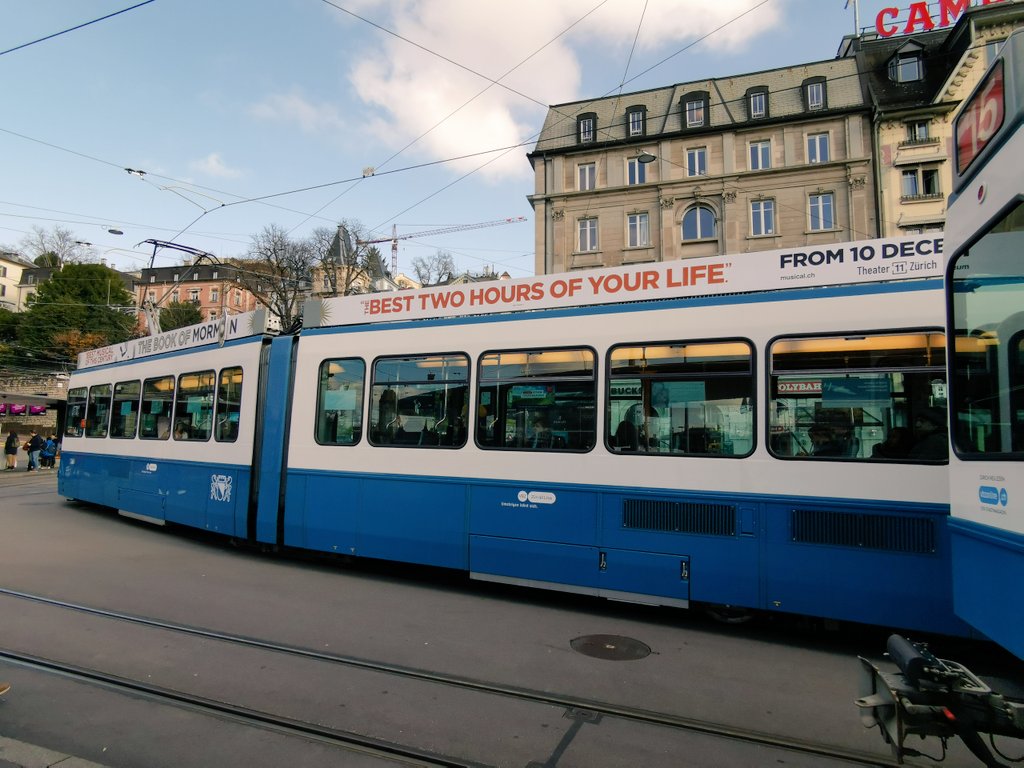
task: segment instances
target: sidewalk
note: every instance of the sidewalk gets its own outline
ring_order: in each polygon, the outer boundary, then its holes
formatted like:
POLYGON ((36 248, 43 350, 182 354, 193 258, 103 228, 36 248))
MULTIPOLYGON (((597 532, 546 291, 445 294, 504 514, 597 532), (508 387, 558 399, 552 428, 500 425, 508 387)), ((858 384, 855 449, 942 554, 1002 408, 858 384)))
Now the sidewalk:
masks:
POLYGON ((0 768, 48 768, 55 766, 62 768, 105 768, 99 764, 16 740, 0 736, 0 768))

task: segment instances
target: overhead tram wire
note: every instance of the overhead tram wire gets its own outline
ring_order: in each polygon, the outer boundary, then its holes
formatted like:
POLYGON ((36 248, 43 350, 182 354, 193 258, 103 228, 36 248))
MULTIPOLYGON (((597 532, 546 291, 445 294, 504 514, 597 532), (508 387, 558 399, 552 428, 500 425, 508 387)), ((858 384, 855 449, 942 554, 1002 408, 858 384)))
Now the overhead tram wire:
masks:
POLYGON ((156 0, 145 0, 135 5, 78 25, 14 47, 0 52, 0 56, 5 55, 54 38, 68 33, 114 17, 123 14, 154 2, 156 0))
MULTIPOLYGON (((499 76, 497 80, 491 80, 488 85, 433 125, 382 162, 373 166, 375 170, 384 167, 420 141, 493 87, 502 81, 549 46, 562 37, 608 2, 608 0, 601 0, 598 4, 528 56, 499 76)), ((295 226, 292 231, 329 206, 346 194, 359 186, 366 177, 364 176, 320 208, 317 212, 295 226)), ((391 31, 357 16, 361 20, 365 21, 380 30, 392 35, 409 44, 418 45, 391 31)), ((328 0, 322 0, 327 4, 349 14, 350 12, 341 8, 328 0)), ((385 224, 397 217, 393 217, 384 222, 385 224)), ((417 46, 426 51, 430 50, 421 46, 417 46)), ((440 55, 430 51, 435 55, 440 55)))
MULTIPOLYGON (((538 104, 549 110, 558 110, 528 95, 509 87, 447 57, 424 47, 353 12, 338 5, 330 0, 322 1, 372 26, 398 38, 420 49, 505 89, 528 100, 538 104)), ((762 0, 758 4, 741 13, 697 39, 665 59, 626 82, 630 82, 704 40, 765 4, 771 0, 762 0)), ((514 147, 507 149, 500 157, 491 160, 457 179, 391 217, 375 227, 377 229, 442 192, 503 156, 514 147)), ((523 146, 536 140, 540 132, 534 134, 526 141, 522 142, 517 146, 523 146)), ((563 118, 568 118, 573 116, 563 114, 563 118)))

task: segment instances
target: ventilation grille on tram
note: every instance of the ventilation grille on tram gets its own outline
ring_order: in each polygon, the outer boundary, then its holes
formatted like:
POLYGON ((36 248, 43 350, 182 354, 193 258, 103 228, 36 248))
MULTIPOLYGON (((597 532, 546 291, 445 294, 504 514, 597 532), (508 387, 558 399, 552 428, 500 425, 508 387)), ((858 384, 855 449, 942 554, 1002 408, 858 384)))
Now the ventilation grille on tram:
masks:
POLYGON ((623 527, 629 529, 725 536, 736 536, 736 509, 734 505, 661 501, 641 499, 626 499, 623 503, 623 527))
POLYGON ((791 512, 792 541, 803 543, 832 545, 879 550, 926 554, 935 553, 935 529, 933 520, 926 518, 796 509, 791 512))

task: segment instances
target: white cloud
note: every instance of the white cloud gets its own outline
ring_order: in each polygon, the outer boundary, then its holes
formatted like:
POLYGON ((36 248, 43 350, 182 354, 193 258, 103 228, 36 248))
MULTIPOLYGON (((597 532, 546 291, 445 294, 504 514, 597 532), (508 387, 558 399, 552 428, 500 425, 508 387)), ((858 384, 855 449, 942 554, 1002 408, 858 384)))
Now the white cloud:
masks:
MULTIPOLYGON (((529 169, 523 158, 543 120, 547 105, 613 92, 618 82, 609 82, 601 93, 580 94, 582 67, 601 59, 603 64, 622 62, 613 77, 620 80, 640 17, 639 3, 613 1, 599 6, 596 0, 521 0, 503 5, 475 0, 362 0, 359 11, 418 45, 377 33, 374 47, 364 47, 349 76, 358 97, 378 110, 376 119, 363 121, 376 135, 397 149, 426 133, 415 149, 434 158, 449 158, 527 142, 480 171, 492 180, 529 176, 529 169), (422 49, 441 55, 486 77, 479 76, 422 49), (502 80, 477 97, 489 84, 485 77, 502 80), (566 35, 561 33, 581 19, 566 35)), ((632 75, 717 28, 754 6, 758 0, 649 0, 630 70, 632 75), (642 53, 656 49, 660 55, 645 60, 642 53)), ((771 29, 781 18, 774 1, 710 36, 699 45, 730 50, 771 29)), ((678 63, 666 68, 664 83, 681 80, 678 63)), ((459 162, 460 171, 468 171, 482 164, 483 158, 459 162)))
POLYGON ((335 134, 344 128, 344 122, 336 105, 329 103, 316 104, 310 101, 295 89, 288 93, 271 94, 262 101, 251 106, 248 112, 257 119, 297 123, 306 134, 335 134))
POLYGON ((224 162, 220 154, 216 152, 212 152, 207 156, 199 160, 191 161, 188 166, 192 171, 210 176, 221 178, 237 178, 242 175, 241 171, 230 167, 224 162))

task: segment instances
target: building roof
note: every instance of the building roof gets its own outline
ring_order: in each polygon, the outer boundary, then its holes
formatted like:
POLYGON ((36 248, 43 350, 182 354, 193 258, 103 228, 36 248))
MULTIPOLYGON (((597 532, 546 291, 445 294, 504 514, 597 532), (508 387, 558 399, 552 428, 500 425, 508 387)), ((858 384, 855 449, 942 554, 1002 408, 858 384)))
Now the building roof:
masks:
POLYGON ((816 119, 823 114, 866 108, 868 104, 857 71, 857 63, 851 58, 840 58, 740 75, 687 82, 646 91, 550 106, 534 153, 573 149, 605 143, 630 141, 641 144, 655 136, 682 132, 684 128, 681 100, 686 94, 704 91, 709 96, 710 120, 704 132, 714 132, 726 129, 809 116, 803 101, 802 85, 808 78, 825 77, 827 93, 827 109, 812 113, 816 119), (747 112, 747 89, 767 87, 769 95, 769 119, 751 119, 747 112), (645 137, 628 137, 626 111, 633 106, 646 107, 647 131, 645 137), (576 118, 587 113, 596 115, 596 135, 594 144, 579 145, 576 135, 576 118))

